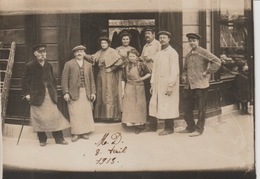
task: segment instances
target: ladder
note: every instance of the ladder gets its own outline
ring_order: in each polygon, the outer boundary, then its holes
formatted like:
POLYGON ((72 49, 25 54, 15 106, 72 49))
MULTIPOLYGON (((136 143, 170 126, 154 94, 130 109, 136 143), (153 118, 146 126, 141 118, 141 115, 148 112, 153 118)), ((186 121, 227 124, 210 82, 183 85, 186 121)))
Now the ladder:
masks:
POLYGON ((10 46, 10 44, 4 44, 0 42, 0 84, 1 108, 1 112, 2 127, 3 129, 5 120, 6 114, 6 112, 8 100, 10 85, 12 75, 12 71, 14 63, 15 52, 16 46, 15 42, 12 42, 10 46))

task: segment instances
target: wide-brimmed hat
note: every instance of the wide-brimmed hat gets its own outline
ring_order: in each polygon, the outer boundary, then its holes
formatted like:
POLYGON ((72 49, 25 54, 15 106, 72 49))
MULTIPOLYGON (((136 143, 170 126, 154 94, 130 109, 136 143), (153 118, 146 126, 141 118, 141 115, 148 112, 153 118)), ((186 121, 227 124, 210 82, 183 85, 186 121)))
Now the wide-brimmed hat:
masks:
POLYGON ((86 47, 82 45, 79 45, 75 47, 71 50, 74 52, 80 50, 86 50, 86 47))
POLYGON ((38 44, 34 46, 33 47, 32 49, 34 53, 36 51, 42 52, 40 51, 46 51, 46 44, 38 44))
POLYGON ((170 39, 171 37, 171 33, 167 31, 159 31, 158 34, 158 36, 163 35, 167 35, 170 39))
POLYGON ((185 35, 187 36, 186 37, 189 39, 198 39, 199 40, 203 38, 198 34, 194 33, 189 33, 185 35))

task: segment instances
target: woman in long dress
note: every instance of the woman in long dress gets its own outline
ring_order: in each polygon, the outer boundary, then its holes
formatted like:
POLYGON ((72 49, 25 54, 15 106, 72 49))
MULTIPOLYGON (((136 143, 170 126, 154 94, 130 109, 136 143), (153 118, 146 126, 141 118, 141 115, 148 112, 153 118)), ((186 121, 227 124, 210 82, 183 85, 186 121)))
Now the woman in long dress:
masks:
MULTIPOLYGON (((137 50, 134 47, 130 46, 130 43, 132 38, 131 34, 126 31, 121 31, 121 34, 120 32, 119 36, 121 39, 122 45, 116 48, 116 50, 120 56, 123 62, 123 67, 125 66, 128 60, 128 56, 127 52, 133 49, 137 50)), ((122 90, 121 85, 118 86, 119 96, 119 101, 121 109, 122 109, 122 90)), ((120 69, 118 72, 119 85, 121 82, 122 74, 122 70, 120 69)))
POLYGON ((118 83, 119 82, 118 77, 118 68, 122 68, 121 67, 123 63, 122 60, 116 50, 110 47, 109 48, 110 41, 108 37, 100 37, 99 40, 101 46, 101 50, 97 51, 93 56, 95 63, 98 63, 99 70, 96 83, 97 91, 97 97, 94 112, 94 118, 96 119, 110 121, 120 121, 121 117, 121 112, 119 100, 118 83))
POLYGON ((146 116, 147 114, 146 101, 144 84, 144 80, 150 77, 151 76, 151 72, 147 66, 138 58, 139 54, 137 50, 133 49, 128 52, 128 63, 125 67, 123 71, 122 80, 122 88, 123 104, 123 108, 122 123, 126 125, 127 126, 135 126, 135 133, 138 133, 137 134, 143 129, 146 122, 146 116))

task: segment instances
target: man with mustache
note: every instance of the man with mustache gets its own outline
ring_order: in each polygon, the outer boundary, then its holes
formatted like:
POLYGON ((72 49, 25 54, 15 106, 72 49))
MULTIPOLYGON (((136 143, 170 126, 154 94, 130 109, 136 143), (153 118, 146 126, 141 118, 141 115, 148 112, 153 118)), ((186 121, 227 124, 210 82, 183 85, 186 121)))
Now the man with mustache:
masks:
MULTIPOLYGON (((154 60, 157 52, 161 49, 161 45, 159 41, 155 39, 155 29, 150 27, 148 27, 143 29, 145 36, 146 43, 143 48, 142 52, 141 57, 144 61, 144 62, 152 72, 154 60)), ((152 78, 149 78, 144 81, 145 88, 145 92, 147 104, 147 114, 149 114, 149 103, 151 98, 150 87, 151 89, 150 79, 152 78)), ((157 129, 157 127, 155 127, 157 119, 153 117, 149 116, 148 115, 148 120, 150 123, 149 127, 144 130, 149 131, 156 131, 157 129)))
POLYGON ((183 72, 182 81, 185 85, 183 93, 184 118, 187 124, 187 128, 179 133, 190 133, 189 136, 192 137, 198 136, 202 134, 204 130, 205 121, 206 105, 206 97, 207 89, 209 85, 210 74, 217 72, 221 64, 221 60, 213 54, 207 50, 199 46, 199 41, 202 37, 198 34, 194 33, 189 33, 185 35, 188 39, 189 44, 192 50, 186 55, 185 60, 183 72), (193 113, 195 101, 197 101, 198 107, 198 120, 196 124, 195 123, 193 113))
POLYGON ((166 31, 161 31, 158 33, 159 37, 159 41, 161 45, 161 50, 156 54, 152 73, 151 82, 151 91, 152 95, 149 107, 149 115, 156 118, 155 124, 153 127, 157 129, 157 119, 163 120, 165 124, 164 130, 158 134, 161 135, 166 135, 170 134, 174 132, 174 118, 179 118, 179 56, 175 49, 173 49, 169 43, 172 37, 170 32, 166 31))
POLYGON ((96 89, 93 74, 92 68, 92 64, 84 60, 85 53, 86 47, 80 45, 73 48, 75 58, 72 59, 66 63, 63 70, 61 83, 62 85, 62 89, 64 96, 64 100, 67 101, 70 118, 71 126, 72 142, 76 142, 80 138, 89 139, 89 133, 94 131, 94 123, 92 107, 92 102, 94 102, 96 98, 96 89))
POLYGON ((24 74, 22 80, 22 90, 23 94, 30 104, 30 118, 34 131, 36 131, 40 144, 43 148, 47 143, 47 137, 45 132, 51 132, 54 138, 56 143, 64 145, 69 144, 63 137, 62 130, 70 127, 69 123, 60 112, 57 107, 57 97, 56 82, 51 64, 46 61, 47 57, 46 46, 45 44, 40 44, 33 47, 33 52, 36 59, 31 61, 26 64, 24 74))

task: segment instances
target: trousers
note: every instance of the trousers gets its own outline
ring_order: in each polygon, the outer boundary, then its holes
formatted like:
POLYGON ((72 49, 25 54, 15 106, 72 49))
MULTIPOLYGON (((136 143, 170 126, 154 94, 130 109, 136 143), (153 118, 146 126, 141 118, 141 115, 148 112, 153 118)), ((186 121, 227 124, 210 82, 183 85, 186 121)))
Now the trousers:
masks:
MULTIPOLYGON (((61 130, 59 131, 53 131, 52 134, 54 138, 56 143, 62 142, 64 140, 62 131, 61 130)), ((46 142, 47 140, 47 136, 45 132, 37 132, 37 135, 40 142, 46 142)))
POLYGON ((184 118, 187 124, 187 130, 193 132, 194 130, 199 132, 203 134, 205 122, 206 104, 206 98, 207 88, 203 89, 192 89, 188 88, 190 89, 184 89, 183 98, 183 102, 184 118), (196 102, 198 105, 198 120, 196 125, 195 122, 193 112, 195 105, 196 102))

